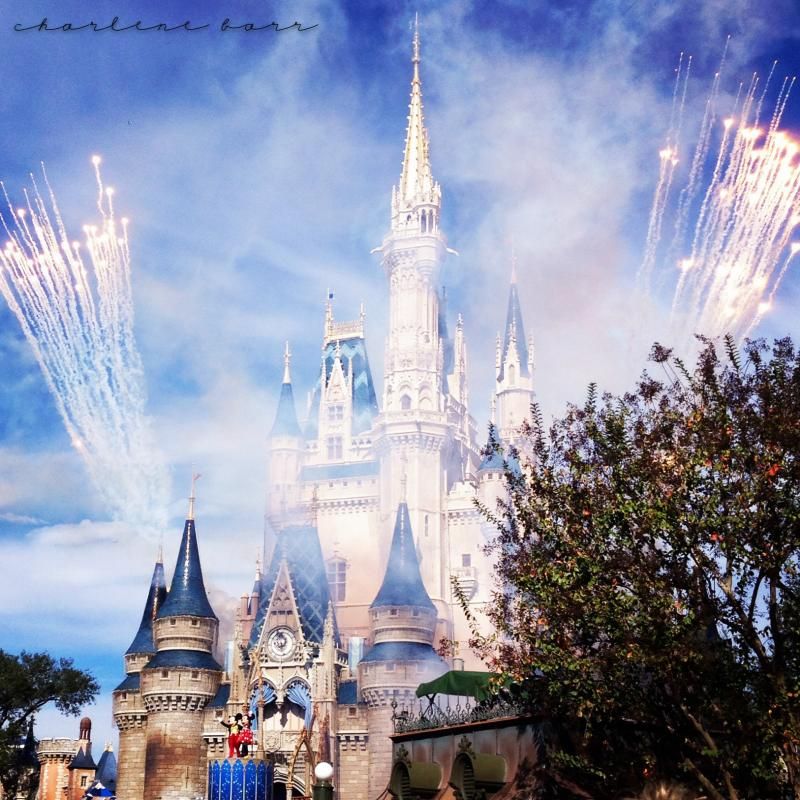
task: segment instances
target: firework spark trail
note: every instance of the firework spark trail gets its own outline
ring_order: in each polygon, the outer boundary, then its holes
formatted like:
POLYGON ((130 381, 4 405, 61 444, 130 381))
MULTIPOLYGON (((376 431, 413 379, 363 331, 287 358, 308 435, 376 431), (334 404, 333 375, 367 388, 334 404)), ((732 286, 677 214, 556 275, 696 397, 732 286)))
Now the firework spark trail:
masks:
POLYGON ((664 212, 668 202, 675 168, 678 162, 677 156, 687 87, 691 64, 690 57, 683 75, 683 53, 681 53, 676 73, 666 144, 659 154, 660 158, 659 175, 649 219, 645 247, 645 255, 637 279, 639 286, 645 290, 649 290, 663 223, 664 212), (683 76, 683 89, 681 92, 681 82, 683 76))
MULTIPOLYGON (((719 76, 717 72, 706 107, 688 178, 677 203, 675 233, 664 260, 659 261, 651 231, 660 230, 670 206, 663 190, 664 150, 652 207, 644 258, 639 272, 640 280, 649 282, 649 276, 658 263, 664 269, 673 270, 676 260, 680 270, 672 303, 673 334, 676 341, 691 348, 695 332, 714 337, 729 332, 740 340, 749 335, 770 307, 784 275, 800 246, 789 242, 800 220, 800 168, 797 143, 778 128, 795 79, 785 79, 765 131, 757 127, 769 82, 775 65, 760 93, 758 77, 754 75, 746 91, 740 86, 731 116, 723 120, 720 142, 707 183, 703 186, 703 166, 709 162, 719 91, 719 76), (690 216, 702 191, 690 245, 687 240, 690 216)), ((667 134, 667 147, 676 140, 677 133, 671 128, 667 134)))
POLYGON ((112 204, 113 189, 102 186, 98 157, 93 158, 98 189, 97 207, 101 217, 100 226, 84 226, 84 241, 88 259, 81 256, 81 244, 70 240, 53 192, 42 167, 49 209, 32 175, 30 191, 24 191, 25 206, 16 210, 9 201, 8 219, 0 215, 9 240, 0 254, 0 290, 17 318, 41 368, 74 447, 82 456, 94 485, 113 517, 133 524, 163 529, 166 522, 167 474, 160 454, 155 446, 145 413, 146 396, 143 365, 135 342, 127 220, 117 222, 112 204))

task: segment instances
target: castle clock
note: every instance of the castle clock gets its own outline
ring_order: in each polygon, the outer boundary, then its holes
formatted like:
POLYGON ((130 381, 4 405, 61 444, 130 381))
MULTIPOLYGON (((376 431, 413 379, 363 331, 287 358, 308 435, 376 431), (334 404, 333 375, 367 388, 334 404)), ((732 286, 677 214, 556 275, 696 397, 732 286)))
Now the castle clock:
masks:
POLYGON ((293 653, 295 645, 295 637, 293 632, 287 628, 277 628, 270 633, 267 642, 267 648, 269 653, 272 658, 278 661, 285 660, 293 653))

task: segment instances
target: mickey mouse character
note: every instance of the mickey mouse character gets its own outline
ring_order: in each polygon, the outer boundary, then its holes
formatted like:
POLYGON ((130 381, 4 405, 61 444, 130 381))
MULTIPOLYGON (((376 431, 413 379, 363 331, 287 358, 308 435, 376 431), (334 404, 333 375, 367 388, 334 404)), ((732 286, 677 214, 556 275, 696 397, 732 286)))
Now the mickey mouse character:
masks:
POLYGON ((238 754, 238 749, 241 726, 242 714, 237 714, 229 716, 227 722, 220 720, 221 724, 228 729, 229 733, 228 738, 228 758, 235 758, 238 754))

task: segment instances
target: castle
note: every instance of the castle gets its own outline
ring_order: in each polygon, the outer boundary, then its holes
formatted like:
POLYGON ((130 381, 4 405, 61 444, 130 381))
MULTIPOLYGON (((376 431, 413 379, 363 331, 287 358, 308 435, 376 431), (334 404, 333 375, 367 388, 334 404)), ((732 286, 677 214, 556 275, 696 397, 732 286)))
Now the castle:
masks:
MULTIPOLYGON (((114 716, 120 732, 118 795, 125 800, 175 800, 236 794, 244 768, 229 763, 224 722, 237 712, 253 716, 255 758, 269 757, 275 768, 275 798, 310 794, 311 766, 315 758, 332 762, 338 795, 353 800, 373 800, 387 787, 391 765, 390 733, 396 703, 412 697, 417 686, 450 668, 435 649, 442 638, 462 644, 457 656, 469 660, 467 623, 453 592, 452 578, 476 608, 490 599, 490 569, 482 548, 490 532, 474 503, 476 497, 491 507, 502 487, 503 460, 496 451, 485 454, 469 409, 466 341, 461 315, 451 333, 438 272, 450 249, 440 228, 441 188, 432 175, 423 113, 419 34, 413 40, 411 95, 400 182, 392 190, 390 228, 378 250, 390 289, 383 383, 377 388, 369 366, 363 314, 354 322, 335 321, 331 295, 327 301, 318 378, 309 398, 307 421, 301 428, 295 405, 287 343, 278 409, 270 434, 265 567, 239 605, 233 641, 218 649, 218 620, 206 596, 194 519, 194 491, 169 592, 161 562, 156 565, 139 630, 125 655, 126 678, 114 692, 114 716)), ((533 344, 526 339, 513 271, 504 334, 497 342, 491 440, 512 441, 533 400, 533 344)))

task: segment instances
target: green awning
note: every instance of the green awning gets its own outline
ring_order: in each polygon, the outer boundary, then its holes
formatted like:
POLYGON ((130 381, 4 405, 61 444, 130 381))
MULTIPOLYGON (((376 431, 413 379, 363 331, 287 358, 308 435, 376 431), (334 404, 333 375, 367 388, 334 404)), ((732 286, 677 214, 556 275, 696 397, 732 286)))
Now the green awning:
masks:
POLYGON ((469 696, 479 701, 483 700, 490 696, 489 685, 490 680, 494 677, 493 673, 478 671, 452 670, 429 682, 419 685, 416 691, 416 697, 431 696, 438 694, 469 696))

